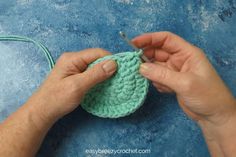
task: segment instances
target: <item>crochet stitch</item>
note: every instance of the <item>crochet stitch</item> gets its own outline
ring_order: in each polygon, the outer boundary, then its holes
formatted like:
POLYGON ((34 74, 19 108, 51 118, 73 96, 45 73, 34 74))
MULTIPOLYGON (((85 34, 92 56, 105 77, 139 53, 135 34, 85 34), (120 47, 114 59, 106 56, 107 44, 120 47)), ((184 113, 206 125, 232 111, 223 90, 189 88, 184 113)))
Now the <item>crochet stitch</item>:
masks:
POLYGON ((141 58, 142 52, 126 52, 120 53, 114 55, 106 56, 97 60, 88 66, 90 67, 97 63, 109 59, 115 60, 118 66, 115 74, 109 79, 97 85, 90 90, 85 96, 81 104, 82 108, 88 112, 94 115, 105 118, 116 118, 126 116, 132 113, 138 109, 143 103, 147 94, 148 90, 149 83, 147 79, 143 77, 139 74, 139 67, 141 63, 141 58))
MULTIPOLYGON (((104 60, 111 59, 115 60, 118 65, 117 71, 115 75, 109 79, 97 85, 88 92, 85 96, 82 102, 81 106, 88 112, 100 117, 112 118, 116 118, 125 116, 130 114, 137 110, 143 103, 145 99, 148 89, 149 84, 147 80, 139 74, 138 70, 141 63, 140 57, 142 54, 142 52, 126 52, 104 57, 97 60, 93 63, 88 66, 90 67, 104 60)), ((0 36, 0 41, 12 41, 29 42, 34 44, 40 48, 43 52, 48 61, 50 69, 54 68, 55 63, 51 54, 47 48, 42 44, 34 40, 27 37, 17 36, 0 36)))

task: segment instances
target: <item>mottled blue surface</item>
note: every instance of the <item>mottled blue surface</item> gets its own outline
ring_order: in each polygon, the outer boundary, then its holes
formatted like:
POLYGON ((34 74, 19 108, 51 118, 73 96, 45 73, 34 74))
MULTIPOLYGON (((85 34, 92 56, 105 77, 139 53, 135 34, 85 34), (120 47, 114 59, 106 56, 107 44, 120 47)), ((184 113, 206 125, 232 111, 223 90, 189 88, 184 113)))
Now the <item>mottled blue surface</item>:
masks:
MULTIPOLYGON (((236 0, 230 0, 156 0, 145 0, 141 1, 127 0, 50 0, 0 0, 0 35, 13 34, 29 36, 42 42, 51 50, 54 58, 58 58, 64 51, 74 51, 92 47, 102 47, 114 53, 131 49, 118 37, 118 30, 124 30, 132 37, 145 32, 166 30, 174 32, 203 49, 207 54, 219 73, 236 96, 236 0)), ((79 108, 59 121, 50 131, 39 152, 38 157, 54 156, 65 157, 90 156, 85 153, 85 149, 110 148, 116 149, 121 148, 138 148, 151 149, 151 153, 145 156, 178 157, 205 157, 209 155, 200 130, 197 125, 185 116, 178 106, 174 96, 161 94, 151 88, 149 94, 144 105, 135 113, 128 117, 117 119, 103 119, 92 116, 79 108)), ((0 42, 0 122, 26 101, 42 82, 48 73, 48 64, 40 51, 31 44, 0 42)), ((100 154, 99 156, 110 156, 100 154)))

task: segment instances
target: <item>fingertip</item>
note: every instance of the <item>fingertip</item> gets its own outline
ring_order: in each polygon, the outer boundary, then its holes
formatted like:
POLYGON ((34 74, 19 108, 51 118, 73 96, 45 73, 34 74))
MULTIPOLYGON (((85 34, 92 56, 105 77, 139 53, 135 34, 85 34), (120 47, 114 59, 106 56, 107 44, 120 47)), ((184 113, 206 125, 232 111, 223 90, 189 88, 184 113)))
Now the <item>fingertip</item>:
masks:
POLYGON ((131 40, 132 44, 133 44, 137 47, 140 48, 138 38, 136 36, 135 38, 131 40))
POLYGON ((136 37, 131 40, 132 43, 139 48, 143 48, 147 46, 148 42, 147 43, 148 40, 146 38, 147 34, 143 34, 141 35, 140 35, 136 37))
POLYGON ((148 77, 150 72, 150 65, 149 64, 151 63, 142 63, 140 66, 139 70, 140 74, 144 76, 144 77, 148 77))
POLYGON ((132 43, 136 43, 137 42, 139 37, 143 35, 138 35, 140 36, 137 36, 132 39, 131 40, 132 43))
POLYGON ((117 69, 117 65, 116 61, 115 61, 111 59, 104 61, 102 67, 104 71, 105 71, 107 75, 112 75, 117 69))

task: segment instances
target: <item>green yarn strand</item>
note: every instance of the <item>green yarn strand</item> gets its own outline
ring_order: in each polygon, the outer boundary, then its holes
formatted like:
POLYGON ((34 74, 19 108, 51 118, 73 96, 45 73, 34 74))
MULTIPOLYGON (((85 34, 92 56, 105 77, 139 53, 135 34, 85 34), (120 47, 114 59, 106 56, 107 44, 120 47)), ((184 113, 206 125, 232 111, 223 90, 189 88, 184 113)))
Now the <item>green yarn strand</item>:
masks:
MULTIPOLYGON (((82 108, 88 112, 99 117, 108 118, 117 118, 126 116, 134 112, 143 104, 145 99, 148 92, 148 88, 149 84, 148 80, 139 74, 139 67, 142 62, 141 59, 142 51, 137 52, 126 52, 120 53, 113 55, 106 56, 102 58, 98 59, 89 65, 89 68, 102 61, 109 59, 115 60, 118 66, 116 73, 110 78, 101 83, 98 84, 87 92, 81 103, 82 108)), ((49 50, 42 44, 30 38, 22 36, 0 36, 0 41, 15 41, 32 43, 42 50, 48 62, 50 70, 54 67, 55 63, 51 54, 49 50)))
POLYGON ((55 63, 55 61, 54 61, 52 56, 49 50, 42 44, 41 43, 34 40, 30 38, 22 36, 18 36, 13 35, 9 36, 0 36, 0 41, 14 41, 27 42, 32 43, 34 44, 42 50, 48 62, 50 70, 54 67, 55 63))

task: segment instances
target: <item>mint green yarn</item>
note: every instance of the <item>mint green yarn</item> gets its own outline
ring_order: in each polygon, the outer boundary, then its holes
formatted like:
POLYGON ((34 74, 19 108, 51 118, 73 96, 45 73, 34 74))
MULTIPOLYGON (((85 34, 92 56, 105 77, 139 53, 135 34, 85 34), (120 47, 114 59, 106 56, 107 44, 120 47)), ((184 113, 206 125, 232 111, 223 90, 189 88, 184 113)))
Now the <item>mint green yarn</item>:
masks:
POLYGON ((90 65, 90 67, 99 62, 109 59, 115 60, 118 66, 115 74, 109 79, 97 85, 90 90, 85 96, 81 104, 82 108, 88 112, 94 115, 105 118, 116 118, 126 116, 136 111, 143 103, 146 97, 148 90, 149 83, 148 80, 139 74, 139 67, 141 63, 140 55, 143 53, 139 52, 123 52, 125 53, 120 53, 113 55, 104 57, 97 60, 90 65))
POLYGON ((42 44, 41 43, 34 40, 30 38, 22 36, 11 35, 1 36, 0 34, 0 41, 11 41, 26 42, 32 43, 36 45, 37 47, 41 49, 45 56, 48 62, 50 70, 53 69, 53 68, 55 64, 55 63, 52 56, 50 52, 47 48, 47 47, 42 44))
MULTIPOLYGON (((142 52, 124 52, 104 57, 97 60, 88 66, 90 67, 104 60, 111 59, 115 60, 118 65, 116 73, 109 79, 97 85, 90 90, 85 96, 81 104, 82 108, 88 112, 92 114, 100 117, 109 118, 116 118, 126 116, 136 111, 143 103, 147 94, 149 84, 147 80, 139 74, 139 67, 141 63, 141 58, 142 52)), ((51 54, 49 50, 41 43, 27 37, 19 36, 0 36, 0 41, 10 41, 29 42, 34 44, 41 49, 48 61, 50 69, 54 67, 55 63, 51 54)))

